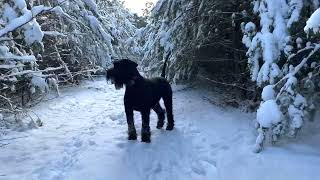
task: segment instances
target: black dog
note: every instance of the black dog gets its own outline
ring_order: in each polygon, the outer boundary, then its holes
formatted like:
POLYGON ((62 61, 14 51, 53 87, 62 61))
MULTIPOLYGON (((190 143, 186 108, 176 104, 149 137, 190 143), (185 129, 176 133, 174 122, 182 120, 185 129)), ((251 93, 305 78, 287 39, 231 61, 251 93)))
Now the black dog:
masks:
MULTIPOLYGON (((135 127, 134 123, 133 112, 135 110, 141 112, 142 118, 141 141, 144 142, 150 142, 150 128, 149 124, 150 120, 150 112, 152 108, 157 114, 158 116, 157 128, 160 129, 164 126, 165 110, 161 107, 159 102, 162 97, 166 109, 167 117, 167 125, 166 130, 172 130, 174 127, 174 123, 172 105, 172 90, 170 85, 167 80, 163 77, 159 77, 150 79, 145 78, 140 75, 137 69, 138 64, 130 60, 126 59, 123 59, 118 61, 113 62, 113 67, 107 70, 106 75, 107 80, 111 80, 111 83, 114 84, 116 89, 121 89, 124 84, 126 88, 124 98, 124 102, 125 110, 128 126, 128 140, 136 140, 137 136, 135 127)), ((165 70, 163 70, 163 75, 165 70)))

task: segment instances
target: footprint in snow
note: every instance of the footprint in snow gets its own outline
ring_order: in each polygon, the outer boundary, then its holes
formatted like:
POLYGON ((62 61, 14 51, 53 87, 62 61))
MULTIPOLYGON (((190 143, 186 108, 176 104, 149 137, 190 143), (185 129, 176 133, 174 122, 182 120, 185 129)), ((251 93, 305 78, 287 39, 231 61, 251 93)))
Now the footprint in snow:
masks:
POLYGON ((82 146, 83 142, 82 144, 82 141, 79 140, 75 142, 74 145, 74 146, 78 148, 82 146))
POLYGON ((123 148, 124 148, 126 144, 122 142, 121 143, 117 143, 116 146, 122 149, 123 148))
POLYGON ((95 141, 91 140, 88 140, 89 145, 92 146, 97 145, 95 141))

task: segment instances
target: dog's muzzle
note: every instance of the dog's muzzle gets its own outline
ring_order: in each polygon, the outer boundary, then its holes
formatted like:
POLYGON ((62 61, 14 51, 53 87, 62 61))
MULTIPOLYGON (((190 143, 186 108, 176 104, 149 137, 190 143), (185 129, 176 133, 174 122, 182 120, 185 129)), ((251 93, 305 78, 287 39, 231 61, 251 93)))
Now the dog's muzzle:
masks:
POLYGON ((108 68, 106 71, 106 78, 109 83, 110 80, 113 85, 115 82, 114 72, 114 68, 108 68))

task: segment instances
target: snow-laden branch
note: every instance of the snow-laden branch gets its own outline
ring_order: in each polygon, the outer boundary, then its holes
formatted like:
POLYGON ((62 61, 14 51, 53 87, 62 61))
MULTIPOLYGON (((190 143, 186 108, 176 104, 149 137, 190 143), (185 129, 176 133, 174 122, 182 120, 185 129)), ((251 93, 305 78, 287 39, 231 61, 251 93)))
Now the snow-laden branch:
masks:
POLYGON ((23 56, 14 55, 10 53, 10 55, 6 56, 0 56, 0 60, 15 60, 23 62, 23 63, 28 62, 32 62, 36 61, 36 60, 35 56, 31 55, 27 55, 23 56))
POLYGON ((1 37, 11 32, 20 27, 21 27, 29 22, 33 20, 33 18, 41 13, 49 7, 47 7, 45 8, 42 4, 41 6, 37 6, 33 7, 31 11, 27 10, 23 15, 13 20, 2 29, 0 31, 0 37, 1 37))
POLYGON ((0 69, 7 69, 20 68, 26 66, 22 64, 18 64, 20 65, 0 65, 0 69))
POLYGON ((2 76, 1 75, 0 79, 11 78, 9 77, 19 76, 27 74, 39 74, 41 72, 47 72, 54 71, 62 69, 64 69, 64 67, 51 67, 47 68, 43 70, 35 70, 37 71, 31 70, 26 70, 14 73, 8 74, 10 75, 2 76))
POLYGON ((320 30, 320 8, 318 9, 314 12, 306 23, 306 26, 304 27, 304 31, 308 34, 311 29, 313 32, 314 33, 318 33, 320 30))
MULTIPOLYGON (((289 73, 276 83, 274 86, 276 86, 282 82, 287 79, 289 79, 295 76, 301 69, 310 58, 320 49, 320 44, 316 44, 314 48, 309 54, 309 55, 302 60, 294 69, 293 71, 289 73)), ((277 100, 285 89, 286 89, 285 86, 281 88, 276 98, 277 100)))
POLYGON ((56 8, 61 4, 65 2, 67 0, 60 2, 57 6, 53 7, 48 7, 41 5, 33 7, 31 10, 29 10, 25 7, 23 7, 22 12, 24 12, 23 15, 15 19, 14 19, 2 29, 0 31, 0 37, 1 37, 25 25, 30 22, 37 16, 45 12, 52 11, 58 12, 59 8, 56 8))
POLYGON ((8 104, 10 108, 9 110, 10 112, 14 111, 14 108, 12 107, 14 107, 9 98, 6 97, 2 95, 0 95, 0 98, 5 100, 8 104))
POLYGON ((56 37, 57 36, 61 36, 66 37, 67 35, 63 33, 56 31, 43 31, 44 35, 56 37))
MULTIPOLYGON (((276 86, 282 82, 283 81, 287 79, 292 76, 293 76, 300 71, 300 70, 309 59, 320 49, 320 44, 317 44, 314 46, 312 51, 310 52, 308 56, 303 59, 294 69, 294 71, 289 73, 276 83, 275 86, 276 86)), ((301 53, 303 51, 307 49, 303 49, 304 50, 300 50, 301 53)), ((308 48, 308 49, 312 49, 312 48, 308 48)))
POLYGON ((239 88, 239 89, 251 92, 255 92, 255 90, 245 88, 240 86, 235 83, 229 84, 231 83, 225 83, 220 81, 216 81, 212 79, 202 76, 199 75, 199 77, 203 78, 213 83, 222 84, 220 85, 235 87, 235 88, 239 88))

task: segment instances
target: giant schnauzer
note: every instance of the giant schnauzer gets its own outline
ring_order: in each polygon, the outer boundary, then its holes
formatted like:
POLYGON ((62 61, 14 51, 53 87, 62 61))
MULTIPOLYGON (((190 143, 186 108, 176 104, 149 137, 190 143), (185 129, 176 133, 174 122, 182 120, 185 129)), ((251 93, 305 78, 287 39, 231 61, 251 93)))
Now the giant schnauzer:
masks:
MULTIPOLYGON (((133 110, 141 112, 142 118, 141 141, 149 143, 150 141, 150 128, 149 124, 150 120, 150 113, 151 109, 155 111, 158 117, 157 128, 160 129, 164 126, 165 113, 167 113, 167 125, 166 130, 172 130, 174 127, 174 123, 172 105, 172 90, 170 85, 167 80, 163 77, 159 77, 150 79, 145 78, 140 75, 137 69, 138 64, 130 60, 126 59, 121 59, 123 60, 114 61, 112 67, 107 70, 106 75, 107 80, 114 84, 116 89, 121 89, 125 84, 124 104, 128 127, 128 140, 136 140, 137 136, 135 127, 134 123, 133 110), (162 108, 159 102, 162 97, 166 110, 166 111, 162 108)), ((161 75, 164 76, 164 68, 161 75)))

